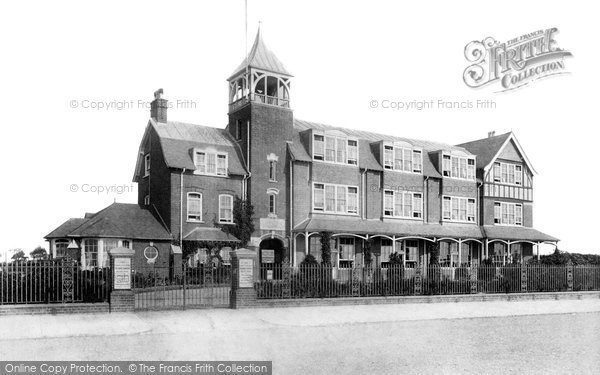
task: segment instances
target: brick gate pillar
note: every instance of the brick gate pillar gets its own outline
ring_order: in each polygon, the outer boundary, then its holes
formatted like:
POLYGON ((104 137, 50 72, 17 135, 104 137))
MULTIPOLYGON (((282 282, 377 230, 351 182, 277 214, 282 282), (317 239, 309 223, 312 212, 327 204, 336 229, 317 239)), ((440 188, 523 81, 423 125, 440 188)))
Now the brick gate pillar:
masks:
POLYGON ((230 299, 230 308, 235 309, 254 306, 257 298, 256 292, 254 288, 254 284, 258 277, 258 269, 257 252, 242 248, 231 252, 232 277, 232 281, 230 299))
POLYGON ((110 250, 112 281, 112 288, 110 296, 110 312, 128 312, 134 310, 135 304, 134 295, 132 289, 131 270, 132 259, 135 253, 135 251, 131 249, 121 247, 110 250))

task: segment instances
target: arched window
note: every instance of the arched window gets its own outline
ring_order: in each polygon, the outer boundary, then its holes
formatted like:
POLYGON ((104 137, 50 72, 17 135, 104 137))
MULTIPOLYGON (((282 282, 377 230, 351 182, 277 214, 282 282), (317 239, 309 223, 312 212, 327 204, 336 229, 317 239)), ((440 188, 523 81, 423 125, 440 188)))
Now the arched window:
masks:
POLYGON ((202 194, 198 193, 187 193, 187 221, 194 222, 202 222, 202 194))

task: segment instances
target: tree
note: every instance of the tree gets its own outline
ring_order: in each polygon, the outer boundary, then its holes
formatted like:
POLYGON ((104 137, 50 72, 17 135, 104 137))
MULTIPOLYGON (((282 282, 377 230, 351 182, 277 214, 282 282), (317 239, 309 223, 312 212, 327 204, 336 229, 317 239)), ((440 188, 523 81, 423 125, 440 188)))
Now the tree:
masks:
POLYGON ((30 252, 30 256, 35 260, 44 260, 48 258, 48 254, 45 248, 39 246, 34 249, 34 250, 30 252))
POLYGON ((322 264, 325 265, 331 265, 331 244, 332 236, 331 232, 328 232, 324 231, 320 233, 321 250, 322 256, 322 264))
POLYGON ((27 259, 23 250, 19 249, 15 249, 11 251, 13 251, 15 252, 11 259, 15 261, 22 261, 27 259))
POLYGON ((232 235, 239 239, 241 247, 246 247, 250 240, 251 236, 255 229, 253 221, 254 211, 253 205, 248 201, 240 198, 236 196, 233 207, 233 219, 234 225, 222 225, 216 224, 224 232, 232 235))

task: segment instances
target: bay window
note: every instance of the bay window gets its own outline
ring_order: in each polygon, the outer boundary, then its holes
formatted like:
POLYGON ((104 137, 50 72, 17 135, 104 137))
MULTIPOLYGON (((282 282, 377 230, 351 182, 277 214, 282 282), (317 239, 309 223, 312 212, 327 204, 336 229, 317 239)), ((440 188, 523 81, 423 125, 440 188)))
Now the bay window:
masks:
POLYGON ((476 222, 476 203, 475 199, 471 198, 444 196, 442 200, 442 219, 446 221, 471 222, 476 222))
POLYGON ((402 191, 384 190, 384 216, 401 218, 422 219, 422 206, 423 204, 422 193, 402 191))
POLYGON ((358 214, 358 188, 354 186, 349 186, 329 184, 319 183, 313 183, 313 211, 317 212, 349 214, 358 214))

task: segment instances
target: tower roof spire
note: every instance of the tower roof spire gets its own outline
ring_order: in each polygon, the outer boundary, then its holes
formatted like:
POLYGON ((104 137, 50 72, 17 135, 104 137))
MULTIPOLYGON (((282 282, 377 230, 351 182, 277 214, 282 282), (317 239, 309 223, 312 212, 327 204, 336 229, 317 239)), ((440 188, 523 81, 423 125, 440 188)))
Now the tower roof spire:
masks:
POLYGON ((231 77, 235 76, 246 69, 247 67, 259 69, 288 76, 292 76, 275 54, 267 48, 262 38, 260 24, 257 32, 254 43, 248 55, 242 62, 234 72, 231 77))

